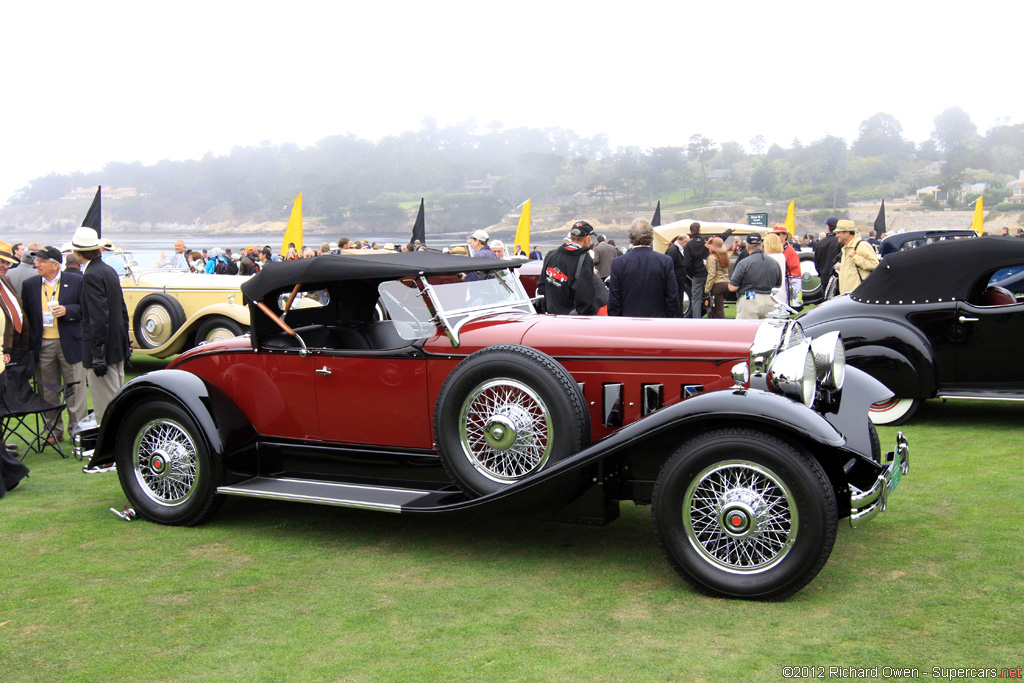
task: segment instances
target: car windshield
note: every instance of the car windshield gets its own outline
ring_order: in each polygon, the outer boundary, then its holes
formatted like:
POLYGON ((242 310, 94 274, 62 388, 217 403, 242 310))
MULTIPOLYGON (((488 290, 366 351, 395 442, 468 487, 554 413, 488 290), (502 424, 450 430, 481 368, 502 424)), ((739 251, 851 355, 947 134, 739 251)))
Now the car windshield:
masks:
POLYGON ((432 315, 414 278, 405 278, 381 283, 377 289, 389 317, 394 321, 399 332, 405 339, 418 339, 433 335, 439 322, 445 323, 450 333, 472 318, 499 310, 516 310, 526 313, 534 312, 527 294, 514 274, 510 270, 493 271, 493 277, 471 282, 454 281, 445 276, 427 278, 426 292, 437 306, 438 320, 432 315))

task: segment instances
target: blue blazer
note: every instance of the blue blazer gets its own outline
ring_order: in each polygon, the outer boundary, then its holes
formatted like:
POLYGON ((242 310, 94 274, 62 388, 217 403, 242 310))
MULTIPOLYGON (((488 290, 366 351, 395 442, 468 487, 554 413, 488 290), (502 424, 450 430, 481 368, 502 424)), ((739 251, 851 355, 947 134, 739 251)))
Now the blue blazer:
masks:
POLYGON ((676 317, 679 305, 679 295, 673 262, 670 257, 653 251, 651 247, 634 247, 624 255, 612 261, 609 289, 608 316, 656 317, 676 317))
MULTIPOLYGON (((67 309, 65 315, 56 319, 62 351, 66 360, 72 364, 82 362, 83 354, 82 315, 80 302, 83 276, 75 271, 63 271, 60 276, 58 302, 67 309)), ((38 361, 42 337, 42 278, 38 275, 29 278, 23 283, 21 295, 26 318, 29 324, 29 346, 38 361)))

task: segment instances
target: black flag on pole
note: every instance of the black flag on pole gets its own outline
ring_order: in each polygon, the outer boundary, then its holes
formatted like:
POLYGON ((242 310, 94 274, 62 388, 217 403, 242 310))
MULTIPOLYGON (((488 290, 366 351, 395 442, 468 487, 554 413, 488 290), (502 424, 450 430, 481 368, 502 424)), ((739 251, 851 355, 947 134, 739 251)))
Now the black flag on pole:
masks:
POLYGON ((884 200, 883 198, 879 212, 874 223, 874 229, 876 233, 876 239, 882 239, 886 231, 884 200))
POLYGON ((661 219, 660 200, 659 200, 651 222, 651 227, 657 227, 661 225, 661 219))
POLYGON ((424 199, 421 197, 421 202, 416 220, 413 227, 412 234, 411 243, 415 243, 418 239, 421 244, 426 244, 425 230, 424 199))
POLYGON ((81 225, 83 227, 93 228, 96 232, 98 237, 101 236, 101 186, 98 186, 94 199, 81 225))

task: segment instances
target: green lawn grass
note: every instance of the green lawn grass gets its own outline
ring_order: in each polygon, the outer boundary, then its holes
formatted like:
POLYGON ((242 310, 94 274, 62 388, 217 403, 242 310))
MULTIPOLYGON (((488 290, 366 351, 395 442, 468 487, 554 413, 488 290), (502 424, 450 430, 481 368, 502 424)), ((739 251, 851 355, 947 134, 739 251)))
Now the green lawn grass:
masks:
MULTIPOLYGON (((1024 530, 1020 424, 1024 406, 1007 403, 930 402, 904 431, 911 441, 912 469, 891 500, 890 510, 859 531, 842 525, 831 560, 811 584, 787 602, 765 604, 706 598, 692 591, 665 563, 653 537, 648 509, 623 503, 623 518, 605 528, 472 516, 419 518, 318 506, 234 498, 209 522, 197 528, 165 527, 139 520, 127 524, 107 511, 127 504, 115 474, 85 475, 75 460, 61 460, 50 452, 26 457, 33 474, 0 502, 0 675, 3 681, 658 681, 783 680, 783 666, 900 667, 1017 667, 1024 651, 1021 546, 1024 530)), ((896 428, 882 428, 883 447, 891 448, 896 428)), ((159 368, 163 362, 143 361, 136 370, 159 368)))

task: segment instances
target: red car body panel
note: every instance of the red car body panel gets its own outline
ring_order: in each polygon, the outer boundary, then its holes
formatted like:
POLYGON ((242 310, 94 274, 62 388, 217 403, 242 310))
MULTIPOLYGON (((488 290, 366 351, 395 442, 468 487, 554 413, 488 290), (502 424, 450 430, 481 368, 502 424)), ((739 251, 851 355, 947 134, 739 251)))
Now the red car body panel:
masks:
POLYGON ((460 330, 460 345, 455 348, 443 333, 423 341, 423 355, 314 351, 304 358, 296 353, 256 353, 245 337, 208 345, 180 356, 170 367, 186 369, 225 391, 261 435, 299 440, 426 449, 434 448, 433 419, 437 395, 458 362, 477 350, 499 344, 524 344, 554 356, 584 387, 584 395, 591 412, 592 440, 599 440, 621 427, 603 425, 603 386, 610 383, 623 384, 622 425, 640 419, 643 385, 661 384, 664 406, 683 400, 685 386, 704 392, 732 387, 731 366, 746 359, 759 322, 623 318, 596 316, 542 316, 512 313, 491 315, 472 321, 460 330))

